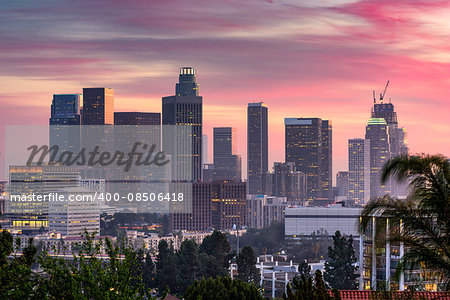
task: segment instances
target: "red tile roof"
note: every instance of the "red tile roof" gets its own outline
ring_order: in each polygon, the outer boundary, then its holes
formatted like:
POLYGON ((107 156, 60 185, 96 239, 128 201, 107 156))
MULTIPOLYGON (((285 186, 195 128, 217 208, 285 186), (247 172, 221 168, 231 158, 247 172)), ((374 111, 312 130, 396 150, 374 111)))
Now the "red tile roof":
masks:
MULTIPOLYGON (((424 300, 428 299, 439 300, 450 299, 450 292, 430 292, 420 291, 416 292, 404 291, 396 291, 384 292, 380 291, 360 290, 340 290, 339 292, 342 300, 363 300, 386 299, 393 299, 424 300), (392 297, 385 297, 389 295, 392 297)), ((328 291, 332 294, 332 291, 328 291)))

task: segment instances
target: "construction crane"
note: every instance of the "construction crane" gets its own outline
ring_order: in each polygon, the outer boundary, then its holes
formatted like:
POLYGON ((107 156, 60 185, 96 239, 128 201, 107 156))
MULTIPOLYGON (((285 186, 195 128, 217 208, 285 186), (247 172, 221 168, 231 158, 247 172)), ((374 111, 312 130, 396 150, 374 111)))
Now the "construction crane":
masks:
POLYGON ((383 93, 380 93, 380 102, 382 103, 387 89, 390 81, 388 80, 387 82, 384 90, 383 93))
POLYGON ((375 90, 373 90, 373 100, 375 105, 376 102, 376 98, 375 93, 376 95, 375 90))

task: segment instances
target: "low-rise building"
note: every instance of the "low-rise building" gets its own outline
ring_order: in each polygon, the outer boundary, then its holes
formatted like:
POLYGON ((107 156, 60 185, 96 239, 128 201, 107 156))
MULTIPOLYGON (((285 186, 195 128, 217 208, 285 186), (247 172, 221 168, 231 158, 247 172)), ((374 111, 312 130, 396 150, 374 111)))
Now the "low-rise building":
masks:
POLYGON ((281 222, 284 220, 286 207, 288 206, 286 197, 278 197, 263 195, 247 195, 247 226, 251 228, 259 228, 271 226, 270 225, 275 222, 281 222))
POLYGON ((358 231, 361 208, 355 207, 345 207, 340 204, 334 204, 326 207, 290 207, 286 208, 285 217, 285 238, 290 243, 296 243, 297 240, 300 240, 304 237, 319 233, 331 236, 338 230, 340 231, 342 235, 357 237, 359 236, 359 231, 358 231))

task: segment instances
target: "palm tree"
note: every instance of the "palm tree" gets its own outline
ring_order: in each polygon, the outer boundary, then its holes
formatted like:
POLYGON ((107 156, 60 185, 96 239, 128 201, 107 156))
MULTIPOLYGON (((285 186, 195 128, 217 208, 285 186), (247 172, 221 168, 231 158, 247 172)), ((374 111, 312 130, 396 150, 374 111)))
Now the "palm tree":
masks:
POLYGON ((388 236, 392 242, 403 242, 408 248, 399 265, 399 270, 421 266, 439 277, 444 284, 444 290, 450 290, 450 164, 448 159, 439 155, 429 155, 413 156, 401 155, 387 162, 383 168, 382 177, 382 183, 386 182, 391 176, 400 181, 405 180, 409 181, 410 193, 406 200, 393 199, 388 196, 370 200, 361 213, 361 231, 367 229, 371 216, 377 216, 389 218, 397 221, 401 220, 401 229, 388 236))

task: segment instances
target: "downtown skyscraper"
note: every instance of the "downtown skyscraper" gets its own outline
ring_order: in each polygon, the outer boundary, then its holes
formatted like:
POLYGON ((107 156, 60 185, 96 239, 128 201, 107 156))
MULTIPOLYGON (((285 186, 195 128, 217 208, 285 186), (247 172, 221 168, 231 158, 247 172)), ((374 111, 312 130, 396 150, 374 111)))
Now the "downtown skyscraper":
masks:
POLYGON ((387 124, 384 118, 372 118, 367 122, 365 139, 370 141, 370 198, 381 197, 387 194, 391 194, 391 185, 389 180, 387 183, 381 183, 381 175, 383 167, 390 158, 390 147, 387 124))
POLYGON ((296 170, 304 173, 307 177, 306 197, 308 201, 313 201, 318 204, 325 204, 330 202, 332 197, 332 176, 332 130, 331 121, 325 120, 318 118, 285 118, 285 159, 286 163, 291 162, 295 163, 296 170))
POLYGON ((256 103, 249 103, 247 111, 247 170, 248 194, 263 194, 265 190, 264 185, 264 175, 268 170, 268 107, 261 102, 256 103))
MULTIPOLYGON (((387 130, 389 146, 389 157, 390 159, 403 154, 408 154, 409 149, 406 143, 406 130, 398 125, 397 114, 394 106, 389 100, 389 103, 384 103, 383 95, 381 96, 378 104, 374 98, 374 103, 371 114, 371 118, 381 118, 385 120, 387 126, 387 130)), ((390 188, 390 193, 392 197, 405 196, 406 194, 406 184, 403 182, 397 182, 396 180, 390 179, 389 182, 390 188)))
POLYGON ((368 202, 370 198, 370 182, 371 178, 370 165, 370 139, 355 138, 353 139, 349 139, 348 144, 348 199, 351 203, 364 204, 368 202))
POLYGON ((236 154, 236 130, 231 127, 217 127, 213 129, 214 136, 213 153, 214 163, 213 180, 228 181, 241 181, 241 157, 236 154))
MULTIPOLYGON (((182 125, 189 126, 189 133, 184 134, 180 134, 177 138, 183 143, 182 139, 188 138, 190 141, 190 149, 185 149, 186 153, 177 151, 177 157, 173 157, 176 176, 182 175, 185 180, 199 181, 202 177, 202 118, 203 114, 202 105, 203 100, 199 93, 199 87, 196 81, 196 72, 194 68, 190 67, 181 67, 179 74, 179 81, 176 85, 175 92, 175 96, 162 97, 162 125, 182 125)), ((166 135, 163 129, 163 146, 166 142, 166 135)), ((165 153, 171 153, 171 150, 164 146, 165 153)))
POLYGON ((50 130, 49 139, 50 137, 50 146, 58 146, 61 152, 66 150, 76 152, 79 150, 80 140, 80 129, 77 125, 81 125, 80 107, 83 98, 81 94, 54 94, 51 106, 51 115, 49 120, 50 130), (76 125, 73 127, 68 127, 71 126, 76 125))
POLYGON ((83 88, 83 100, 82 121, 82 125, 114 125, 114 90, 109 88, 83 88))

